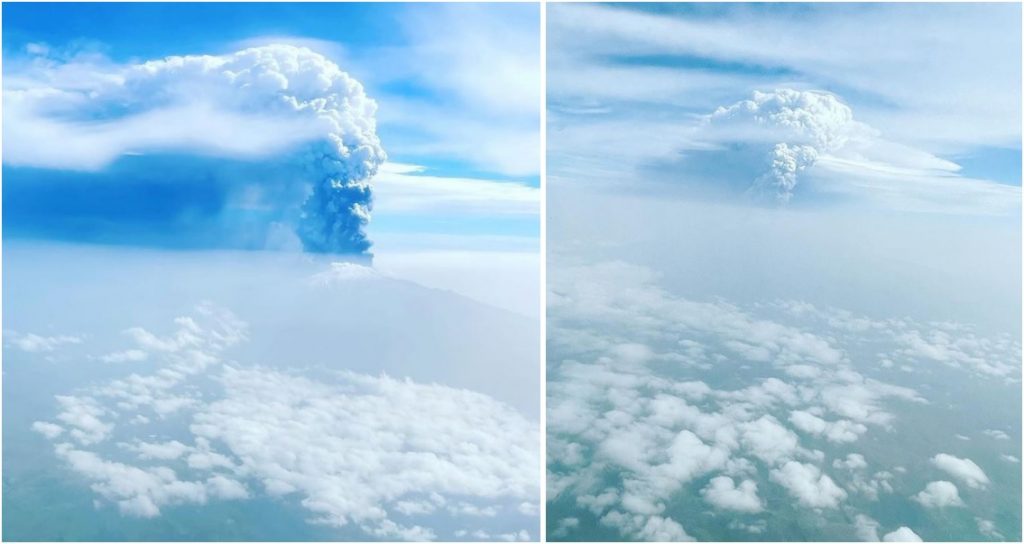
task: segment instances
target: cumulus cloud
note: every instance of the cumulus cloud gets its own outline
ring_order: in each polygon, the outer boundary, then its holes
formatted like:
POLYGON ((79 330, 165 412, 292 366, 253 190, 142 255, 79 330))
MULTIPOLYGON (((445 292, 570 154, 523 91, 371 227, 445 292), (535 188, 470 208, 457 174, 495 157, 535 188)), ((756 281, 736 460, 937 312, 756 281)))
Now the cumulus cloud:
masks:
POLYGON ((707 487, 701 493, 707 501, 718 508, 743 512, 753 513, 760 512, 763 508, 763 503, 757 495, 757 483, 751 480, 744 480, 737 486, 729 476, 719 476, 712 479, 707 487))
POLYGON ((1009 435, 1001 430, 988 429, 983 431, 983 435, 984 434, 994 439, 1001 440, 1009 440, 1009 435))
MULTIPOLYGON (((182 152, 205 156, 256 160, 274 177, 261 183, 272 195, 257 205, 282 208, 307 252, 364 253, 370 246, 365 232, 373 202, 370 181, 386 157, 376 133, 376 103, 367 97, 361 84, 323 56, 307 48, 288 45, 265 45, 228 54, 176 56, 129 65, 49 60, 36 62, 25 72, 5 82, 5 148, 4 161, 9 165, 78 170, 101 170, 127 155, 182 152), (59 149, 50 143, 61 141, 59 149)), ((238 180, 218 180, 224 169, 207 171, 211 183, 234 183, 238 180)))
POLYGON ((49 439, 54 439, 61 435, 64 431, 64 430, 61 426, 47 422, 36 421, 32 425, 32 429, 49 439))
POLYGON ((989 480, 987 476, 979 466, 969 459, 956 457, 952 455, 942 453, 935 456, 930 460, 933 465, 960 480, 969 487, 974 488, 981 488, 985 487, 989 484, 989 480))
POLYGON ((886 534, 883 536, 882 541, 889 542, 921 542, 922 540, 914 531, 907 527, 903 526, 896 530, 886 534))
POLYGON ((926 507, 937 508, 941 508, 953 506, 965 506, 959 495, 958 489, 953 483, 946 481, 935 481, 927 484, 924 490, 914 496, 914 500, 926 507))
POLYGON ((815 466, 794 461, 789 461, 779 468, 772 471, 769 478, 787 488, 790 492, 801 504, 813 508, 835 508, 846 498, 847 494, 844 490, 837 486, 829 476, 824 474, 815 466))
POLYGON ((1005 539, 1004 535, 997 530, 994 522, 993 521, 981 518, 976 518, 976 522, 980 533, 988 537, 1001 540, 1005 539))
MULTIPOLYGON (((536 436, 530 425, 511 410, 480 394, 392 379, 345 374, 341 387, 329 387, 298 377, 267 371, 226 368, 222 377, 227 396, 196 412, 191 432, 212 442, 224 442, 233 455, 243 460, 243 469, 270 490, 285 490, 305 496, 304 505, 325 523, 344 525, 352 521, 378 530, 391 502, 433 491, 441 495, 473 497, 476 501, 492 501, 500 497, 531 498, 536 485, 536 436), (289 460, 294 444, 304 444, 302 457, 289 460), (268 442, 251 440, 254 432, 274 439, 268 442), (403 437, 399 443, 390 437, 403 437)), ((497 514, 498 504, 453 503, 449 510, 456 515, 487 516, 497 514)))
MULTIPOLYGON (((891 346, 888 351, 881 354, 884 369, 894 366, 893 360, 910 360, 921 364, 938 363, 973 374, 982 378, 997 378, 1014 384, 1019 382, 1021 369, 1019 362, 1021 347, 1020 341, 1005 333, 997 334, 983 334, 973 325, 962 323, 920 323, 908 318, 872 319, 839 309, 819 309, 810 304, 780 301, 773 304, 796 317, 809 318, 839 333, 850 332, 877 337, 891 346)), ((1000 439, 1002 431, 989 429, 982 432, 993 438, 1000 439)))
POLYGON ((114 428, 113 424, 104 420, 109 411, 93 398, 88 396, 58 395, 56 399, 62 410, 56 418, 70 428, 69 434, 82 444, 92 444, 100 442, 106 439, 114 428))
POLYGON ((868 542, 876 542, 880 540, 878 535, 879 523, 875 520, 863 514, 857 514, 854 519, 855 523, 854 528, 858 539, 868 542))
MULTIPOLYGON (((174 330, 163 334, 140 328, 129 329, 128 337, 160 365, 152 375, 134 374, 58 397, 60 425, 37 421, 32 428, 54 441, 56 454, 74 471, 91 482, 91 488, 126 516, 158 517, 166 506, 207 503, 216 500, 242 500, 259 495, 294 499, 311 514, 311 521, 338 527, 355 526, 372 539, 432 540, 440 537, 431 515, 439 511, 466 524, 478 524, 494 517, 506 529, 508 519, 536 518, 538 451, 537 428, 515 410, 481 393, 387 376, 340 372, 315 380, 303 374, 224 362, 226 350, 246 340, 248 326, 224 309, 204 303, 192 315, 176 318, 174 330), (113 436, 123 437, 120 457, 101 446, 113 436), (186 427, 168 436, 171 421, 184 421, 186 427), (199 385, 211 381, 220 385, 214 392, 199 385), (121 423, 135 415, 130 426, 121 423)), ((480 531, 476 537, 499 540, 529 540, 526 528, 505 532, 480 531)))
POLYGON ((855 453, 852 453, 847 455, 845 459, 836 459, 833 463, 834 468, 840 468, 854 471, 867 468, 867 463, 863 455, 855 453))
POLYGON ((742 308, 721 300, 701 304, 662 289, 652 270, 621 262, 583 263, 556 267, 549 276, 548 498, 575 519, 590 515, 628 538, 638 538, 649 518, 660 527, 666 519, 686 526, 687 519, 670 517, 673 496, 679 492, 702 496, 707 503, 724 511, 751 512, 771 509, 757 494, 767 486, 780 485, 802 508, 839 509, 852 492, 874 501, 883 493, 893 493, 898 479, 888 471, 869 472, 866 457, 855 452, 836 459, 808 446, 819 439, 848 445, 878 428, 891 429, 896 421, 890 402, 927 403, 915 390, 867 378, 851 364, 848 349, 866 333, 886 335, 889 327, 851 315, 833 316, 836 329, 812 330, 761 316, 762 307, 742 308), (719 372, 727 373, 731 387, 703 380, 716 380, 719 372), (842 472, 838 481, 822 469, 830 466, 842 472), (771 356, 752 360, 753 352, 765 352, 771 356), (704 476, 710 478, 698 488, 693 483, 704 476), (773 368, 779 377, 765 376, 773 368), (796 365, 800 372, 785 372, 796 365))
POLYGON ((191 448, 176 440, 166 442, 158 443, 138 442, 134 444, 124 444, 127 448, 137 452, 140 458, 146 459, 170 460, 179 458, 191 448))
POLYGON ((580 522, 578 518, 570 517, 563 518, 558 521, 557 526, 552 533, 553 537, 563 538, 569 535, 570 532, 578 528, 580 522))
MULTIPOLYGON (((1020 365, 1008 360, 1007 356, 1014 352, 1020 353, 1020 344, 1007 338, 986 338, 969 329, 963 330, 944 330, 940 327, 925 331, 913 329, 900 331, 895 337, 901 347, 895 354, 917 360, 938 362, 955 368, 965 368, 982 375, 1003 378, 1011 378, 1020 373, 1020 365)), ((991 436, 998 439, 998 431, 984 431, 991 436)))
POLYGON ((866 425, 845 420, 827 421, 808 412, 799 410, 791 412, 789 420, 799 429, 807 433, 825 437, 828 441, 836 443, 855 442, 867 429, 866 425))
POLYGON ((671 519, 656 515, 648 517, 638 514, 627 514, 617 511, 612 511, 601 518, 601 524, 616 528, 624 534, 636 535, 639 540, 659 542, 681 542, 694 540, 679 523, 671 519))

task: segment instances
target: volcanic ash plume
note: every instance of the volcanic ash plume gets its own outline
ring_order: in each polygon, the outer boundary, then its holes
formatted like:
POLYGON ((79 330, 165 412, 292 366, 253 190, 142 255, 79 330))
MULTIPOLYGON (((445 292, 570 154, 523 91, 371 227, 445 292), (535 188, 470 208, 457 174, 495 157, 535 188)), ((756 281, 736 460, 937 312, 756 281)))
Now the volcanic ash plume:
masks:
POLYGON ((853 120, 852 110, 832 95, 823 92, 783 89, 768 93, 755 92, 752 98, 729 106, 719 108, 708 118, 708 127, 725 142, 741 142, 743 147, 754 150, 764 159, 764 170, 756 176, 749 190, 754 193, 771 196, 781 203, 788 202, 798 182, 799 173, 814 165, 820 156, 839 150, 851 139, 871 129, 853 120))
POLYGON ((307 120, 314 131, 312 141, 303 145, 297 157, 306 176, 302 181, 311 185, 311 191, 302 205, 296 232, 306 251, 326 253, 363 253, 371 247, 365 232, 372 207, 372 192, 369 181, 386 157, 375 131, 376 103, 367 97, 361 84, 325 57, 306 48, 272 45, 248 49, 224 56, 186 56, 145 63, 129 71, 126 87, 153 87, 154 96, 179 91, 182 82, 199 83, 225 105, 243 113, 282 115, 307 120))
POLYGON ((278 221, 293 228, 306 252, 365 253, 370 245, 365 232, 373 202, 370 181, 386 157, 376 132, 376 103, 367 97, 361 84, 324 56, 301 46, 266 45, 223 55, 176 56, 130 65, 37 59, 35 79, 14 82, 22 88, 5 87, 5 108, 11 105, 12 121, 4 127, 18 142, 4 162, 69 170, 103 170, 122 157, 170 154, 225 161, 195 175, 241 193, 264 195, 259 202, 243 202, 241 206, 270 210, 278 221), (62 142, 64 153, 42 153, 37 151, 56 139, 62 142))

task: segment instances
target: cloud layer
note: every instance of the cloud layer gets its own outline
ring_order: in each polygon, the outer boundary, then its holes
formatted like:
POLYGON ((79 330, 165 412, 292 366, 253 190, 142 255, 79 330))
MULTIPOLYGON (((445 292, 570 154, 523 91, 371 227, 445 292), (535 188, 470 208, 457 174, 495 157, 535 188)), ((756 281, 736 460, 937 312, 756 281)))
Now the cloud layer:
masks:
MULTIPOLYGON (((310 522, 335 527, 356 527, 368 538, 412 540, 453 539, 529 539, 537 517, 539 448, 536 426, 510 407, 480 393, 440 385, 348 372, 303 373, 241 364, 227 359, 230 349, 248 339, 248 325, 226 310, 208 304, 197 307, 194 315, 175 319, 175 328, 165 334, 138 327, 124 331, 133 346, 158 364, 150 374, 140 370, 119 379, 90 386, 57 398, 59 410, 52 421, 36 421, 32 428, 53 442, 56 455, 71 469, 89 481, 92 491, 125 515, 146 518, 160 516, 166 507, 263 497, 299 503, 310 515, 310 522), (493 531, 491 520, 501 520, 499 527, 517 526, 514 532, 493 531)), ((332 274, 332 281, 360 281, 361 276, 332 274)))
MULTIPOLYGON (((833 309, 823 310, 806 303, 783 301, 740 308, 725 301, 697 302, 662 289, 654 272, 625 262, 585 262, 558 265, 549 275, 548 497, 553 539, 592 538, 595 533, 582 533, 571 519, 587 519, 625 539, 666 538, 688 540, 752 534, 776 538, 787 533, 773 523, 792 523, 785 512, 807 510, 836 524, 861 515, 856 525, 823 533, 830 538, 868 537, 878 541, 881 527, 861 510, 886 498, 923 508, 961 505, 955 485, 946 482, 932 483, 923 491, 907 477, 909 471, 926 470, 933 479, 943 470, 981 490, 988 479, 973 461, 938 453, 929 470, 926 456, 914 468, 894 465, 876 445, 900 435, 902 414, 933 408, 923 391, 894 383, 902 372, 879 362, 899 357, 901 336, 908 330, 933 327, 899 319, 879 321, 833 309), (865 362, 857 347, 866 342, 878 353, 865 362), (875 446, 873 455, 849 450, 866 441, 875 446)), ((1005 374, 988 374, 985 364, 953 367, 959 376, 992 381, 993 387, 1015 387, 1019 384, 1018 343, 986 360, 1003 362, 1005 374)), ((883 539, 911 539, 912 530, 889 525, 883 539)), ((913 370, 928 373, 933 361, 918 360, 913 370)))

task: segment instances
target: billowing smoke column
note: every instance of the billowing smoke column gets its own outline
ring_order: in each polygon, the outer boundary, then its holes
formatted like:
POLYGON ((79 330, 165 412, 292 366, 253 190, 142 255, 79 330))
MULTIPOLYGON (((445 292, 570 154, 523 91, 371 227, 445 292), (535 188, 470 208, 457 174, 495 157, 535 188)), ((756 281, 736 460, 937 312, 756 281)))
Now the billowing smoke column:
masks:
MULTIPOLYGON (((268 210, 272 228, 290 227, 307 252, 362 254, 371 247, 365 232, 372 206, 371 179, 386 157, 376 133, 376 103, 367 97, 361 84, 325 57, 306 48, 283 45, 267 45, 224 55, 177 56, 131 65, 40 58, 27 75, 5 90, 5 134, 16 143, 5 150, 5 163, 66 170, 101 171, 127 156, 138 156, 133 164, 156 164, 145 157, 184 153, 181 164, 196 164, 195 180, 207 180, 231 194, 225 226, 243 210, 268 210)), ((145 170, 147 179, 160 174, 145 170)), ((118 181, 133 182, 131 174, 118 181)))
MULTIPOLYGON (((365 232, 373 205, 370 180, 386 157, 376 133, 376 103, 367 97, 361 84, 325 57, 306 48, 280 45, 249 48, 226 56, 188 56, 172 57, 131 67, 125 75, 124 86, 127 96, 153 101, 180 101, 182 92, 203 92, 202 99, 237 112, 307 121, 311 142, 303 143, 303 151, 293 157, 306 179, 300 181, 311 184, 311 191, 302 205, 296 232, 306 251, 326 253, 363 253, 371 247, 365 232)), ((288 184, 296 180, 281 180, 288 184)))
POLYGON ((782 203, 789 201, 797 184, 799 173, 813 165, 820 156, 840 149, 853 137, 867 130, 866 126, 854 121, 851 109, 832 95, 823 92, 783 89, 768 93, 755 92, 752 99, 742 101, 728 107, 718 108, 708 119, 708 128, 723 141, 754 148, 764 161, 764 169, 753 181, 750 191, 756 194, 770 196, 782 203))

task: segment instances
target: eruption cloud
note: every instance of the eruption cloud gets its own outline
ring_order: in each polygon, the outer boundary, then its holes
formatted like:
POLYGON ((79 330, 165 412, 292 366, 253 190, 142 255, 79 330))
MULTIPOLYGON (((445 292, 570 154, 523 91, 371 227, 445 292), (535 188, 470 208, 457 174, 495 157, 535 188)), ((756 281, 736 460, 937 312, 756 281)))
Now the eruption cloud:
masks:
POLYGON ((4 161, 8 163, 75 170, 101 169, 123 156, 160 152, 187 152, 210 156, 267 162, 265 172, 273 172, 272 179, 247 182, 265 185, 267 197, 259 206, 280 208, 304 249, 310 252, 360 254, 367 252, 371 244, 365 232, 374 200, 370 180, 387 157, 376 133, 376 103, 365 94, 363 86, 327 58, 307 48, 284 45, 266 45, 223 55, 174 56, 133 65, 94 64, 35 59, 35 81, 28 85, 18 81, 4 89, 14 113, 5 135, 21 142, 4 161), (67 144, 62 158, 56 152, 37 153, 38 144, 56 138, 67 144))
POLYGON ((741 141, 743 146, 763 158, 764 170, 756 176, 749 190, 752 194, 772 197, 782 204, 789 201, 798 182, 799 174, 816 163, 820 156, 839 150, 853 138, 871 131, 867 126, 854 121, 851 109, 833 95, 823 92, 782 89, 767 93, 754 91, 753 97, 727 107, 719 107, 708 119, 708 127, 714 132, 720 133, 725 141, 741 141))
POLYGON ((361 84, 323 56, 308 49, 294 46, 271 45, 248 49, 224 57, 201 56, 171 57, 162 61, 148 62, 131 70, 127 84, 141 87, 154 86, 154 91, 174 90, 164 82, 181 80, 205 82, 243 112, 281 114, 311 120, 320 133, 307 145, 301 160, 312 190, 302 205, 296 232, 306 251, 322 253, 364 253, 371 247, 365 231, 372 207, 372 191, 369 181, 386 157, 375 131, 376 103, 367 97, 361 84))

